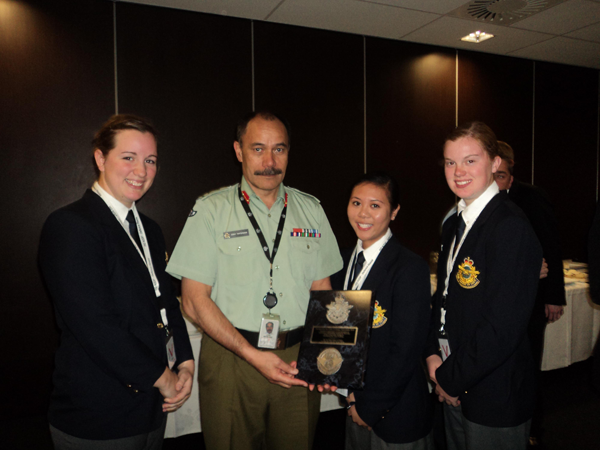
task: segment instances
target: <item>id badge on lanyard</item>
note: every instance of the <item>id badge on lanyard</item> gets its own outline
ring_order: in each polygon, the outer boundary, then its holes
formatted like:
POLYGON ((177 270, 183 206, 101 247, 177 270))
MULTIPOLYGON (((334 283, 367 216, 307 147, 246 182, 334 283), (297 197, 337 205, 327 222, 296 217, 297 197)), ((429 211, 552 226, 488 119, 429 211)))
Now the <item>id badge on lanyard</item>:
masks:
POLYGON ((442 361, 444 361, 449 357, 451 353, 448 334, 445 328, 446 304, 446 296, 443 296, 441 311, 440 323, 440 327, 437 332, 439 345, 442 358, 442 361))
POLYGON ((166 348, 167 352, 168 362, 169 369, 172 369, 175 363, 177 358, 176 357, 175 349, 174 340, 172 335, 168 335, 166 338, 166 348))
POLYGON ((258 348, 271 349, 277 349, 277 344, 279 331, 280 317, 279 315, 267 313, 262 315, 261 323, 257 345, 258 348))

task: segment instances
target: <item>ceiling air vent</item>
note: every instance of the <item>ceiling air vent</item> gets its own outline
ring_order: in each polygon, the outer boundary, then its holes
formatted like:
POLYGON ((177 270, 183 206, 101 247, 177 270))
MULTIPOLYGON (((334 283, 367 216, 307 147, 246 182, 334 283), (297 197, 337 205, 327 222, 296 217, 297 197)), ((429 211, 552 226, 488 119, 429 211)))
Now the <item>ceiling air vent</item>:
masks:
POLYGON ((449 13, 448 15, 465 19, 477 20, 479 22, 492 23, 498 25, 510 25, 538 13, 557 5, 567 0, 474 0, 449 13))

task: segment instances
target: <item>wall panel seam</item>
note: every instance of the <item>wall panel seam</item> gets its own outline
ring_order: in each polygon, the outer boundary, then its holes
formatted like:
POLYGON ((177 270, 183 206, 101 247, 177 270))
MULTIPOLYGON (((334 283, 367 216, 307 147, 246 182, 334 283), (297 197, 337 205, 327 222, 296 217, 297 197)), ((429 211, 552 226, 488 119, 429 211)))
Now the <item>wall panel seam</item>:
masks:
POLYGON ((596 167, 596 201, 598 201, 599 180, 600 174, 600 71, 598 71, 598 102, 597 125, 597 153, 596 158, 597 156, 596 167))
POLYGON ((114 79, 115 101, 115 114, 119 114, 118 82, 117 49, 117 25, 116 2, 113 2, 113 53, 114 75, 114 79))
POLYGON ((251 90, 252 100, 252 111, 255 112, 255 65, 254 42, 254 20, 251 20, 251 58, 251 82, 252 86, 251 90))
POLYGON ((459 99, 458 101, 459 87, 459 73, 458 69, 459 63, 458 50, 456 50, 455 59, 455 128, 458 127, 458 110, 459 104, 458 106, 459 99))
POLYGON ((363 36, 363 141, 364 163, 364 173, 367 173, 367 83, 366 76, 367 78, 366 57, 366 38, 367 37, 363 36))
POLYGON ((533 63, 533 81, 532 79, 533 84, 532 88, 533 92, 532 99, 532 133, 531 156, 531 184, 534 185, 535 152, 535 116, 536 108, 535 110, 536 90, 536 65, 534 60, 533 63))

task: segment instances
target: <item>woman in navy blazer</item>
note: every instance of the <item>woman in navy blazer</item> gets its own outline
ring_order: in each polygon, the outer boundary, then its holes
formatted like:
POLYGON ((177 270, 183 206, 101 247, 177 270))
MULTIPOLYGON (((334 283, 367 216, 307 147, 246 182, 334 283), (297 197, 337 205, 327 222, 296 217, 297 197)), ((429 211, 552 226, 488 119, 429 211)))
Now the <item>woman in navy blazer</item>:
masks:
POLYGON ((155 177, 157 158, 155 132, 150 124, 135 116, 119 115, 112 117, 95 136, 94 155, 99 177, 91 190, 86 191, 82 199, 49 215, 42 232, 39 251, 40 269, 53 302, 61 337, 55 360, 54 385, 49 413, 52 438, 56 449, 161 449, 167 412, 177 410, 190 395, 194 370, 193 357, 185 325, 165 267, 165 243, 160 227, 152 220, 137 212, 134 205, 150 187, 155 177))
POLYGON ((359 240, 354 251, 344 253, 344 269, 331 278, 335 289, 363 289, 373 291, 376 300, 365 379, 364 389, 351 391, 348 397, 348 416, 346 430, 346 449, 394 448, 411 449, 434 449, 431 434, 431 414, 426 378, 421 359, 425 346, 430 315, 430 280, 428 266, 422 259, 402 246, 392 235, 388 225, 397 215, 400 208, 397 183, 387 173, 366 174, 354 184, 347 210, 349 220, 359 240), (365 262, 358 256, 362 252, 365 262))
POLYGON ((541 247, 528 221, 522 211, 508 199, 505 191, 500 192, 492 176, 501 163, 496 138, 492 130, 481 122, 472 122, 458 128, 449 135, 444 146, 445 174, 449 187, 460 199, 457 211, 444 223, 438 267, 438 284, 433 303, 433 314, 426 354, 430 377, 436 384, 436 391, 443 406, 448 449, 500 449, 513 450, 526 448, 534 403, 534 365, 527 336, 527 326, 535 300, 542 259, 541 247))

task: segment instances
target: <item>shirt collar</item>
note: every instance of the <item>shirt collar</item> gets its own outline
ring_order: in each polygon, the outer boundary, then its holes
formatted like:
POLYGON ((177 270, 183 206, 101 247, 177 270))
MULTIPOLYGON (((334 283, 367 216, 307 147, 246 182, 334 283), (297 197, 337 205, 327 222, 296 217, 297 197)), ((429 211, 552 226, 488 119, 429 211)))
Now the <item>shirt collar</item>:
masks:
POLYGON ((368 262, 376 258, 382 248, 387 242, 392 235, 390 228, 388 228, 386 234, 366 249, 363 249, 362 240, 358 239, 356 249, 356 256, 362 251, 365 258, 365 262, 368 262))
MULTIPOLYGON (((254 198, 257 201, 264 204, 258 195, 257 196, 247 181, 244 176, 242 176, 241 187, 242 191, 244 191, 248 194, 250 198, 254 198)), ((282 182, 279 186, 278 193, 277 198, 278 196, 278 201, 285 198, 285 187, 282 182)))
POLYGON ((122 224, 127 224, 126 219, 128 212, 135 209, 135 202, 133 202, 132 207, 128 208, 116 199, 100 186, 97 180, 93 185, 93 189, 102 199, 115 213, 122 224))
POLYGON ((471 204, 467 206, 463 198, 458 204, 457 213, 461 213, 467 227, 471 227, 485 207, 493 197, 500 192, 497 184, 494 180, 489 187, 476 199, 471 204))

